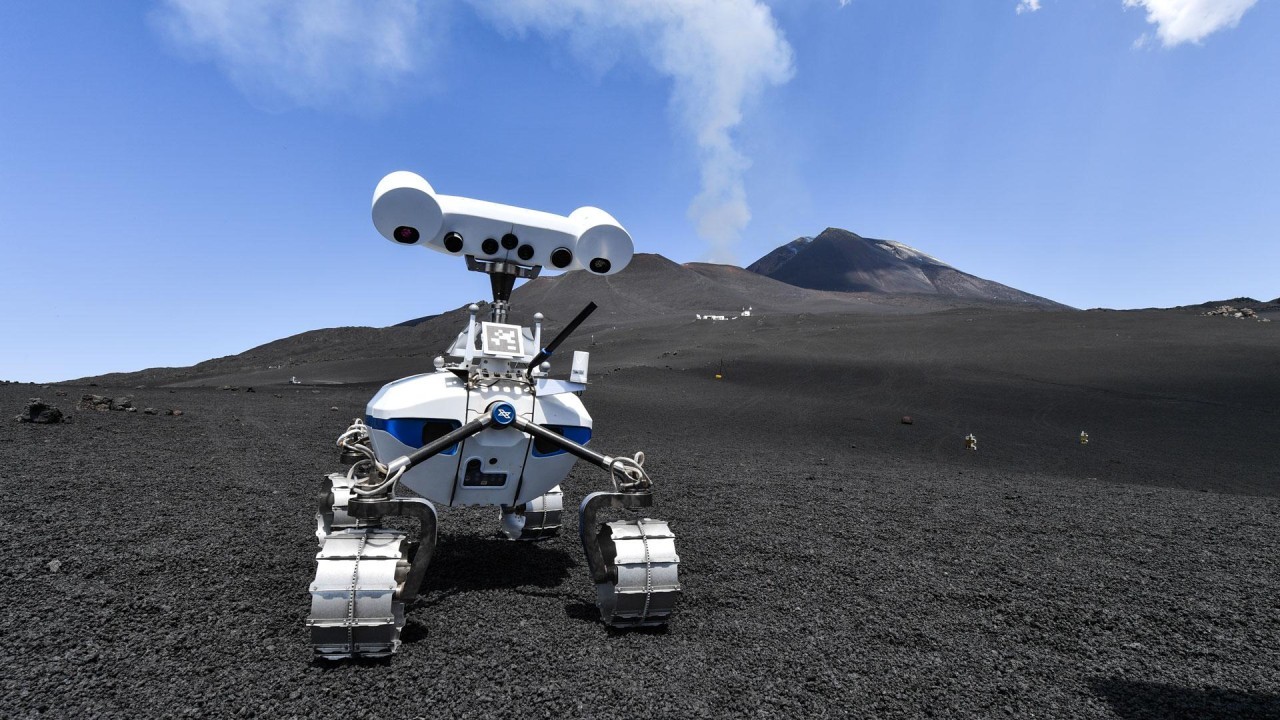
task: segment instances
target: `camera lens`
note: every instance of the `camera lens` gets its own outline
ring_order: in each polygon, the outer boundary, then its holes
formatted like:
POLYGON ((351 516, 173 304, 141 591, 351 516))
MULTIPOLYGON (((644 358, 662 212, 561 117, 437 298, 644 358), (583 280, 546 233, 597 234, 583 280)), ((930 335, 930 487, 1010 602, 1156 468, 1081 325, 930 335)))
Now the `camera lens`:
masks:
POLYGON ((503 248, 508 250, 515 249, 519 243, 517 236, 511 233, 507 233, 502 237, 501 242, 503 248))
POLYGON ((595 258, 590 262, 589 266, 592 271, 599 274, 607 273, 611 267, 611 263, 608 259, 602 258, 595 258))
POLYGON ((464 242, 463 236, 456 232, 449 232, 444 236, 443 241, 445 249, 451 253, 456 253, 462 250, 464 242))
POLYGON ((491 255, 497 254, 499 250, 499 246, 498 241, 492 238, 486 238, 481 245, 481 249, 484 254, 491 255))
POLYGON ((399 226, 393 231, 393 236, 396 241, 403 244, 414 244, 420 239, 419 231, 415 228, 407 226, 399 226))
POLYGON ((526 261, 532 258, 534 254, 534 249, 531 245, 521 245, 517 251, 517 256, 521 259, 526 261))
POLYGON ((554 267, 562 269, 566 267, 572 262, 573 254, 568 248, 560 247, 553 251, 550 258, 551 262, 554 267))

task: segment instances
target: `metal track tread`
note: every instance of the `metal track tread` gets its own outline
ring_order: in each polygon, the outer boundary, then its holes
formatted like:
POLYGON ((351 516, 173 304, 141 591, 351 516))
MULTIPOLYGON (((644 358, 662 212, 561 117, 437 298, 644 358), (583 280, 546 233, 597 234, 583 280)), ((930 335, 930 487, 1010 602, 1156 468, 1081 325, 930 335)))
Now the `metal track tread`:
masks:
POLYGON ((503 508, 501 518, 503 534, 510 540, 529 541, 544 540, 558 535, 561 529, 561 518, 563 507, 563 493, 560 486, 555 486, 550 492, 534 499, 520 508, 503 508))
POLYGON ((680 596, 681 587, 678 581, 678 557, 675 547, 675 536, 665 521, 644 518, 639 520, 609 522, 600 525, 601 544, 605 560, 617 581, 597 584, 597 604, 605 623, 615 627, 649 627, 666 625, 680 596))
POLYGON ((404 605, 398 594, 398 575, 403 575, 406 564, 406 533, 382 528, 347 528, 333 531, 324 538, 317 559, 316 580, 311 584, 312 608, 307 624, 311 631, 311 643, 317 656, 327 659, 389 656, 398 649, 400 632, 404 624, 404 605))

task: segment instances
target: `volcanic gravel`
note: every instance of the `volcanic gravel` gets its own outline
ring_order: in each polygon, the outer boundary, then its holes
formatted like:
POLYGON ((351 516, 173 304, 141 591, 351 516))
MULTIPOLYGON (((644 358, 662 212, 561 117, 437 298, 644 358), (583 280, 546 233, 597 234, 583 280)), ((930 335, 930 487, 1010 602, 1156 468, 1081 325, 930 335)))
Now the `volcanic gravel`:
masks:
MULTIPOLYGON (((338 468, 332 440, 363 408, 376 386, 258 388, 256 394, 210 389, 67 388, 68 398, 34 386, 0 385, 0 406, 17 410, 34 395, 71 409, 80 392, 134 396, 137 407, 182 408, 182 416, 76 411, 69 425, 6 424, 0 432, 0 491, 4 505, 0 717, 809 717, 1280 718, 1280 501, 1273 493, 1235 494, 1160 485, 1160 479, 1105 474, 1119 457, 1140 466, 1143 437, 1110 449, 1105 434, 1088 447, 1077 444, 1074 418, 1040 406, 1042 439, 1001 442, 1025 423, 1000 428, 980 414, 980 450, 971 453, 923 396, 907 406, 867 404, 851 411, 830 384, 777 379, 787 370, 743 361, 715 381, 711 366, 602 368, 584 399, 597 420, 593 446, 615 455, 643 450, 659 496, 649 515, 669 520, 677 535, 684 597, 666 631, 612 631, 600 623, 571 511, 561 537, 534 545, 500 539, 496 508, 441 509, 440 545, 396 656, 385 661, 313 662, 304 626, 315 563, 314 505, 320 477, 338 468)), ((567 509, 608 482, 604 474, 580 463, 565 484, 567 509)))

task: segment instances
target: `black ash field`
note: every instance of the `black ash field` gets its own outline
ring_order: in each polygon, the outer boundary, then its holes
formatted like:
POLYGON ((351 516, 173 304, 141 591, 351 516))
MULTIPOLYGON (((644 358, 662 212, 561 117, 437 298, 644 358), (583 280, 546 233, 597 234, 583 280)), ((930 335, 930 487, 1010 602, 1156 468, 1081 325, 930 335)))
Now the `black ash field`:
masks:
MULTIPOLYGON (((763 314, 717 324, 671 315, 603 316, 565 346, 593 351, 593 385, 584 398, 597 423, 593 446, 618 454, 644 450, 659 493, 653 516, 670 520, 678 538, 685 595, 666 632, 611 632, 599 623, 572 512, 562 537, 534 546, 500 540, 495 509, 441 509, 441 544, 398 655, 386 662, 314 663, 304 628, 316 548, 312 513, 319 477, 338 468, 332 442, 384 380, 427 367, 447 333, 427 323, 403 329, 403 348, 360 363, 293 344, 294 365, 272 370, 266 353, 182 375, 177 370, 117 378, 117 385, 0 385, 0 405, 13 415, 34 395, 74 412, 69 425, 5 424, 0 437, 0 487, 5 505, 1 597, 5 620, 0 717, 865 717, 1280 718, 1280 325, 1177 312, 1027 312, 980 308, 841 308, 837 302, 820 313, 763 314), (133 396, 136 406, 184 410, 181 416, 73 410, 83 393, 133 396), (288 376, 347 384, 290 386, 288 376), (963 447, 968 432, 979 438, 976 453, 963 447)), ((567 507, 608 480, 580 464, 565 485, 567 507)), ((336 330, 320 348, 347 342, 336 330)))

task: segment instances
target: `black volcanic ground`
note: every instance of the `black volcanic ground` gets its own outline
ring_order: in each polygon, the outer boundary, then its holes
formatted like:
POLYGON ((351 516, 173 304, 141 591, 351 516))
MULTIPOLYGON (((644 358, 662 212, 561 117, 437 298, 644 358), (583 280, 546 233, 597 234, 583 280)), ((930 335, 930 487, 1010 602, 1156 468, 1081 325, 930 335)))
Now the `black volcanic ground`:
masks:
MULTIPOLYGON (((564 349, 591 349, 593 384, 584 399, 596 419, 595 447, 614 453, 645 451, 660 497, 652 515, 672 521, 682 558, 683 604, 668 632, 610 632, 598 622, 572 515, 562 537, 534 547, 498 540, 496 510, 444 509, 441 545, 397 656, 386 662, 313 664, 303 628, 314 566, 313 499, 320 475, 337 468, 331 442, 384 380, 424 368, 459 326, 457 312, 404 329, 340 329, 292 338, 193 370, 162 370, 104 381, 102 387, 0 385, 0 406, 13 416, 32 395, 71 409, 80 393, 131 394, 139 407, 182 408, 182 417, 76 411, 70 425, 5 424, 0 437, 0 485, 5 503, 1 716, 489 717, 839 717, 1280 718, 1280 409, 1280 324, 1198 316, 1197 311, 1043 312, 942 304, 936 299, 797 294, 773 284, 743 287, 732 268, 664 265, 655 257, 614 278, 538 281, 518 291, 525 313, 541 308, 559 327, 591 293, 602 310, 564 349), (696 322, 689 309, 735 311, 731 304, 756 306, 759 315, 721 323, 696 322), (644 287, 679 272, 679 290, 646 297, 644 287), (364 384, 288 386, 290 374, 309 382, 364 384), (966 452, 962 437, 976 434, 980 450, 966 452)), ((569 504, 608 482, 597 470, 578 466, 565 486, 569 504)))

